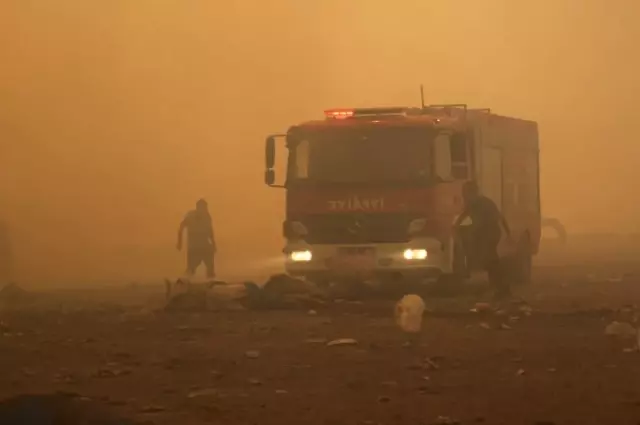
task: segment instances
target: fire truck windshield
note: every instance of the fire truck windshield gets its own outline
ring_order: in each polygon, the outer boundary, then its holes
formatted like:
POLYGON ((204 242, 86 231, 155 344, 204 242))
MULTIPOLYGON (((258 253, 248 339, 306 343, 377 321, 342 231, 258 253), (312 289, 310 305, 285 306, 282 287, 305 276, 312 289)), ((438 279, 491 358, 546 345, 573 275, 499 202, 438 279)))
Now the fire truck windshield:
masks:
POLYGON ((350 128, 328 129, 306 132, 300 135, 291 147, 288 180, 292 182, 300 181, 336 183, 425 182, 431 180, 431 147, 434 134, 427 129, 416 127, 381 127, 366 130, 350 128))

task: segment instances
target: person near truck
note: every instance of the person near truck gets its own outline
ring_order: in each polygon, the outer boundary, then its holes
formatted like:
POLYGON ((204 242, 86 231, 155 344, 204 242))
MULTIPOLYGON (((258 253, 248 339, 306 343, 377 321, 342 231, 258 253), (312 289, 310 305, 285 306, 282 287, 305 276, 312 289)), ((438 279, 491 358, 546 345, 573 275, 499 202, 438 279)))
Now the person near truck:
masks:
POLYGON ((478 263, 487 271, 490 282, 494 288, 496 297, 502 297, 510 295, 510 286, 505 278, 500 258, 498 252, 498 248, 502 235, 503 228, 507 236, 511 238, 511 231, 505 218, 493 200, 481 194, 477 182, 469 181, 464 184, 462 191, 464 206, 463 212, 457 219, 454 226, 457 232, 460 228, 461 223, 468 218, 471 220, 468 242, 472 258, 477 259, 478 263))
POLYGON ((187 232, 187 276, 193 276, 200 264, 205 263, 207 278, 211 279, 215 277, 214 258, 216 251, 216 244, 213 231, 212 220, 208 208, 208 204, 204 199, 200 199, 196 204, 195 210, 189 211, 184 218, 179 226, 177 246, 178 251, 182 249, 182 239, 185 228, 187 232))

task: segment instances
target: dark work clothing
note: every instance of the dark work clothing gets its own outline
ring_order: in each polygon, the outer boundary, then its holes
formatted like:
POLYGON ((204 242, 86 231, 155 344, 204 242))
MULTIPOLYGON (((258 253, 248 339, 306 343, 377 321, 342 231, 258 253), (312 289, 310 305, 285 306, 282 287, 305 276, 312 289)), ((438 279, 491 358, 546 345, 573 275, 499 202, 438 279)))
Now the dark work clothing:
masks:
POLYGON ((466 207, 466 213, 471 218, 473 227, 476 229, 481 229, 482 232, 486 234, 500 233, 500 223, 502 219, 502 216, 496 204, 490 198, 483 196, 478 196, 471 204, 466 207))
POLYGON ((193 276, 200 264, 204 263, 206 270, 206 277, 211 278, 215 277, 214 260, 214 255, 213 248, 211 245, 208 247, 193 247, 189 246, 187 252, 187 272, 189 276, 193 276))
POLYGON ((202 248, 214 243, 213 230, 211 216, 207 213, 200 212, 196 210, 192 210, 186 215, 183 221, 183 227, 187 228, 188 245, 189 247, 202 248))
POLYGON ((487 271, 490 283, 493 285, 497 295, 503 295, 508 292, 509 287, 503 276, 502 263, 498 254, 498 247, 502 236, 501 225, 503 218, 497 206, 490 198, 483 196, 479 196, 466 207, 463 215, 470 217, 472 222, 470 230, 469 241, 469 247, 472 252, 470 253, 476 264, 487 271))
POLYGON ((216 249, 211 217, 207 212, 193 210, 186 215, 181 225, 181 230, 186 227, 187 233, 187 272, 190 276, 194 275, 196 270, 200 264, 204 263, 206 269, 207 277, 212 279, 215 275, 214 262, 214 256, 216 249))

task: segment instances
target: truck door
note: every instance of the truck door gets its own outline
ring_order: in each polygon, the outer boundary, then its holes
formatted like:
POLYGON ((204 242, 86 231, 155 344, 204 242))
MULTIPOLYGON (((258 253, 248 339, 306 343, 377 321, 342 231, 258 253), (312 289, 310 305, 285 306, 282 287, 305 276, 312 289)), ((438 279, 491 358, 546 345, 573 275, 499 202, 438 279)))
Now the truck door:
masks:
MULTIPOLYGON (((481 190, 481 193, 494 201, 502 213, 503 206, 503 153, 500 148, 492 147, 483 147, 480 152, 480 166, 479 175, 477 176, 481 190)), ((461 230, 461 238, 462 248, 466 258, 466 264, 469 271, 473 272, 482 270, 484 266, 479 258, 475 257, 477 253, 473 248, 469 226, 464 226, 464 221, 461 230)))
POLYGON ((480 182, 482 193, 494 201, 502 213, 503 205, 503 153, 501 149, 496 147, 484 147, 482 150, 481 175, 480 182))

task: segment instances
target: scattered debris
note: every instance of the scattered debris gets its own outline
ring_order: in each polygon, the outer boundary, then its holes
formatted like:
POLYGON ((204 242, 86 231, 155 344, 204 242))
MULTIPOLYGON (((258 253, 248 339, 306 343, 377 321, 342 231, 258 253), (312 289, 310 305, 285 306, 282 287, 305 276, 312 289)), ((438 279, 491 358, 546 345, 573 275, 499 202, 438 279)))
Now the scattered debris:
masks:
POLYGON ((424 360, 424 362, 427 366, 427 367, 431 369, 436 370, 440 369, 440 366, 432 359, 428 357, 427 356, 424 360))
POLYGON ((109 364, 107 367, 101 368, 93 375, 96 378, 113 378, 117 377, 130 375, 131 371, 127 369, 118 369, 109 364))
POLYGON ((533 312, 533 309, 528 305, 522 305, 519 307, 519 311, 526 316, 530 316, 533 312))
POLYGON ((54 377, 54 381, 59 383, 72 384, 77 383, 77 379, 70 373, 65 371, 64 372, 60 372, 55 374, 54 377))
POLYGON ((188 398, 193 399, 193 398, 206 397, 219 396, 220 392, 216 389, 212 388, 208 388, 204 389, 194 390, 187 395, 188 398))
POLYGON ((438 416, 434 425, 458 425, 461 423, 460 422, 449 417, 445 416, 438 416))
POLYGON ((252 359, 254 359, 259 358, 261 354, 260 351, 256 350, 250 350, 245 352, 245 357, 252 359))
POLYGON ((325 344, 329 341, 325 338, 309 338, 305 340, 305 343, 316 344, 325 344))
POLYGON ((614 337, 625 338, 638 338, 638 332, 634 326, 629 323, 625 322, 612 321, 605 329, 605 335, 614 337))
POLYGON ((29 368, 22 368, 21 371, 22 375, 28 377, 32 377, 36 375, 36 372, 33 370, 29 368))
POLYGON ((474 306, 470 311, 474 313, 487 313, 492 311, 492 307, 489 303, 479 302, 474 305, 474 306))
POLYGON ((338 346, 357 345, 358 343, 359 342, 355 339, 349 338, 339 338, 341 339, 336 339, 328 342, 326 345, 330 347, 333 346, 338 346))
POLYGON ((167 409, 163 407, 158 405, 149 405, 140 409, 140 413, 144 413, 148 414, 159 413, 163 412, 167 409))
POLYGON ((235 290, 228 294, 223 294, 215 291, 216 288, 229 286, 225 282, 219 281, 192 282, 187 279, 179 279, 175 282, 165 279, 166 294, 165 294, 166 304, 164 308, 164 312, 202 312, 217 309, 233 309, 239 298, 244 295, 244 289, 238 286, 235 290))
POLYGON ((246 308, 257 310, 273 310, 302 308, 306 308, 312 310, 325 304, 327 299, 325 294, 320 291, 315 285, 292 277, 285 274, 273 275, 262 287, 254 282, 244 282, 245 293, 241 301, 246 308))

